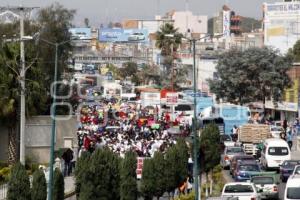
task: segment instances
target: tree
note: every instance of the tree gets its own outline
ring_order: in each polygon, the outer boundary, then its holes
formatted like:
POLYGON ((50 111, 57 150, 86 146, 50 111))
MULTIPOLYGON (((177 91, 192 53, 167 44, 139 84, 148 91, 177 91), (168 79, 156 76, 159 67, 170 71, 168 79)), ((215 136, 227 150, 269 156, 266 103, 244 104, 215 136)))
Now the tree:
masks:
POLYGON ((53 193, 53 200, 64 200, 64 178, 62 173, 57 167, 54 172, 54 176, 53 193))
POLYGON ((31 192, 31 199, 34 200, 46 200, 47 198, 47 187, 45 175, 43 171, 41 170, 36 170, 33 175, 32 187, 31 192))
POLYGON ((206 127, 205 127, 201 134, 200 141, 200 155, 202 171, 206 172, 208 175, 208 172, 212 170, 213 168, 219 164, 220 158, 220 148, 219 144, 220 138, 219 130, 216 124, 210 124, 206 127))
POLYGON ((177 171, 177 183, 178 185, 182 183, 187 178, 188 174, 188 160, 189 156, 188 149, 187 145, 184 139, 179 139, 176 144, 175 146, 177 153, 177 165, 176 163, 177 171))
MULTIPOLYGON (((17 137, 16 126, 19 121, 18 112, 20 104, 20 91, 21 89, 19 79, 19 59, 20 45, 17 43, 7 43, 2 46, 0 53, 0 88, 1 86, 0 95, 0 118, 1 124, 7 127, 9 131, 9 162, 14 163, 17 159, 17 141, 18 141, 17 137)), ((26 103, 26 117, 34 114, 43 113, 45 109, 46 105, 47 95, 44 84, 43 79, 44 75, 38 63, 32 60, 36 56, 33 49, 34 47, 30 44, 26 46, 26 50, 27 54, 26 60, 29 62, 33 61, 30 68, 28 68, 26 75, 26 89, 25 93, 26 103)), ((5 25, 0 25, 1 26, 5 27, 5 25)))
POLYGON ((105 199, 109 200, 120 199, 120 161, 119 157, 108 149, 104 148, 105 149, 99 149, 95 151, 92 155, 89 163, 89 167, 87 168, 84 176, 86 176, 85 183, 81 185, 79 199, 82 200, 92 200, 105 199))
POLYGON ((86 174, 88 171, 88 169, 90 161, 90 154, 88 151, 84 151, 81 156, 78 160, 76 164, 75 173, 76 180, 75 181, 75 185, 76 195, 79 196, 81 187, 81 185, 85 184, 87 180, 86 179, 86 174))
POLYGON ((128 77, 130 77, 132 82, 133 82, 137 85, 141 82, 140 77, 138 75, 138 67, 137 63, 133 62, 127 62, 123 64, 122 68, 119 69, 119 74, 123 80, 127 78, 128 77))
POLYGON ((289 55, 291 56, 294 62, 300 62, 300 40, 298 40, 294 45, 292 49, 289 49, 288 54, 289 55))
POLYGON ((156 34, 156 47, 160 49, 161 49, 161 54, 163 57, 163 63, 165 67, 165 68, 162 74, 161 73, 161 78, 163 87, 174 88, 179 88, 179 84, 185 82, 187 73, 186 69, 182 67, 176 67, 176 70, 174 70, 175 66, 173 66, 173 62, 175 58, 174 56, 181 43, 181 40, 183 36, 172 24, 166 23, 160 27, 160 29, 156 34), (173 84, 171 87, 171 83, 173 84))
POLYGON ((177 150, 175 146, 171 146, 167 151, 165 155, 165 174, 166 178, 165 182, 166 190, 169 194, 173 192, 178 185, 177 182, 177 165, 179 162, 177 159, 177 150))
POLYGON ((150 159, 144 159, 142 174, 141 185, 141 193, 145 200, 152 200, 155 192, 156 190, 155 174, 153 173, 155 164, 153 159, 152 158, 150 159))
MULTIPOLYGON (((45 39, 53 43, 57 42, 58 43, 71 40, 71 34, 68 29, 72 27, 72 21, 74 17, 75 10, 69 10, 65 8, 59 3, 55 3, 47 7, 43 8, 39 10, 37 17, 37 22, 39 26, 40 32, 39 39, 45 39)), ((54 68, 55 48, 53 45, 49 45, 42 41, 39 41, 39 45, 44 47, 39 49, 39 58, 43 65, 47 64, 47 67, 44 67, 45 72, 45 76, 43 79, 46 84, 48 92, 54 79, 54 68)), ((72 49, 71 44, 66 42, 64 45, 60 45, 58 49, 58 77, 61 77, 61 74, 67 65, 66 63, 70 56, 69 53, 72 49)))
POLYGON ((121 161, 120 176, 121 181, 120 186, 120 192, 121 200, 136 200, 138 195, 137 185, 136 174, 137 160, 137 156, 135 152, 130 151, 125 154, 125 158, 121 161))
POLYGON ((271 99, 276 102, 281 101, 285 89, 289 87, 291 82, 286 72, 291 68, 291 60, 290 56, 283 56, 279 55, 278 51, 265 47, 263 48, 250 48, 243 51, 238 49, 232 49, 222 54, 219 58, 217 66, 216 65, 218 79, 213 80, 209 80, 209 84, 211 92, 215 93, 218 99, 222 99, 225 101, 237 104, 243 104, 255 101, 262 101, 265 106, 266 99, 271 99))
POLYGON ((153 159, 154 165, 154 169, 152 173, 154 174, 156 186, 155 189, 154 194, 157 198, 159 200, 159 198, 163 195, 166 190, 166 184, 165 186, 166 181, 166 177, 165 173, 166 169, 167 171, 165 163, 164 156, 161 152, 157 151, 159 152, 155 152, 153 159))
POLYGON ((24 166, 20 163, 18 163, 14 165, 11 172, 11 176, 8 185, 7 200, 29 200, 31 199, 30 192, 30 186, 29 177, 24 166))

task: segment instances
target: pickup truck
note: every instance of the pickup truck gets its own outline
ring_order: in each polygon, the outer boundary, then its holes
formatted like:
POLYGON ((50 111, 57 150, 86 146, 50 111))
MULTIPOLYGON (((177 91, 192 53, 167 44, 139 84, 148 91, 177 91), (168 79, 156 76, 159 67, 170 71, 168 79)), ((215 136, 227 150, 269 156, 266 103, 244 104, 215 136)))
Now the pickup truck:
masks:
POLYGON ((238 197, 239 200, 260 200, 261 198, 260 194, 258 193, 254 184, 253 183, 243 182, 237 182, 233 183, 227 183, 223 188, 221 198, 231 198, 238 197))

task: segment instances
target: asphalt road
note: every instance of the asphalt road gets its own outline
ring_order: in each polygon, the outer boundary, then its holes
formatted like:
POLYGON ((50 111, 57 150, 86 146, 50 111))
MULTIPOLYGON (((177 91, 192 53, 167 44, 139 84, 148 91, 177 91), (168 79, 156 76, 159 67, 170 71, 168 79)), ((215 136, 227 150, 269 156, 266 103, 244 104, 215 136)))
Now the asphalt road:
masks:
MULTIPOLYGON (((279 198, 282 200, 283 198, 285 188, 286 184, 280 181, 279 188, 278 186, 279 194, 279 198)), ((223 170, 223 174, 225 179, 227 183, 232 182, 234 182, 234 179, 233 181, 231 174, 230 176, 229 170, 223 170)))

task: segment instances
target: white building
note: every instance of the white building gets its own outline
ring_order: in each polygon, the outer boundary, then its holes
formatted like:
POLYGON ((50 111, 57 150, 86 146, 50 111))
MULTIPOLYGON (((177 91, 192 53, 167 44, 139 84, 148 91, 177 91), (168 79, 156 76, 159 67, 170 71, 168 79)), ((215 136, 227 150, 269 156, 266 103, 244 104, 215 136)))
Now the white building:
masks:
POLYGON ((270 3, 263 3, 264 21, 264 43, 265 45, 274 47, 280 50, 281 53, 287 53, 288 49, 293 47, 297 40, 300 39, 300 1, 288 1, 286 0, 282 2, 270 3))
POLYGON ((207 34, 207 24, 208 18, 207 16, 199 15, 192 15, 194 14, 190 11, 174 11, 172 14, 171 18, 174 22, 174 27, 178 28, 180 33, 184 34, 186 33, 188 29, 193 33, 207 34))

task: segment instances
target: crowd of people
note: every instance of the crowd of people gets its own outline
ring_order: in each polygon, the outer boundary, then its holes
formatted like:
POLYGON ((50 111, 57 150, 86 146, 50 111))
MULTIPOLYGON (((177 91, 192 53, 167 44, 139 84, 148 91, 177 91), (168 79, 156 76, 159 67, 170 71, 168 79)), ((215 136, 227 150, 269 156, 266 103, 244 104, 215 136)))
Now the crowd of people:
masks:
MULTIPOLYGON (((146 108, 142 109, 138 106, 133 104, 125 103, 120 104, 116 102, 107 101, 95 104, 89 104, 82 107, 80 111, 80 121, 77 132, 79 151, 79 158, 83 151, 88 151, 92 152, 96 149, 106 147, 110 148, 114 152, 123 157, 127 151, 131 150, 136 152, 139 157, 152 157, 156 151, 164 152, 171 146, 176 143, 176 137, 168 131, 172 126, 169 113, 165 112, 159 115, 157 107, 146 108)), ((179 132, 188 135, 190 131, 190 125, 187 123, 180 124, 179 132)))

